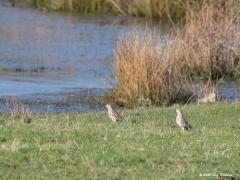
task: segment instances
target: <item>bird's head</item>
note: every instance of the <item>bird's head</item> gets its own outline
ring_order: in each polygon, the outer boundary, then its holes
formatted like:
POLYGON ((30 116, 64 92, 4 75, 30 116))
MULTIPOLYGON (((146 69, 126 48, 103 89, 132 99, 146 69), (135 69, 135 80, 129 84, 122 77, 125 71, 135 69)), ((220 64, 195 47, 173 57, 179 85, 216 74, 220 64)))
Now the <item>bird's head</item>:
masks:
POLYGON ((107 109, 111 109, 111 105, 110 104, 106 104, 105 106, 107 109))
POLYGON ((177 114, 181 114, 181 108, 179 104, 177 104, 176 111, 177 114))

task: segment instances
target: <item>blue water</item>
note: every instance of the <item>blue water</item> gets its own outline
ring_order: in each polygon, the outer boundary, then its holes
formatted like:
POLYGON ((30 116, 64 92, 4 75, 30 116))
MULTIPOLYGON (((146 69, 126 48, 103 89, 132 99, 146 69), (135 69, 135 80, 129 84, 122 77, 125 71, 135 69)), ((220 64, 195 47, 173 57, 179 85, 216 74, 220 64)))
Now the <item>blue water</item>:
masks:
POLYGON ((136 18, 101 16, 82 16, 70 14, 43 12, 37 10, 21 7, 12 7, 7 3, 1 0, 0 5, 0 92, 1 106, 0 111, 5 111, 4 104, 4 100, 10 97, 26 101, 31 109, 31 104, 35 104, 36 99, 43 103, 37 104, 38 108, 33 108, 33 110, 43 112, 47 107, 51 106, 51 112, 72 111, 82 111, 91 110, 88 103, 82 104, 80 101, 73 104, 70 99, 66 106, 58 107, 61 102, 67 98, 66 93, 76 97, 80 96, 82 91, 94 89, 100 92, 93 95, 102 94, 111 88, 109 81, 115 82, 112 70, 113 56, 113 49, 116 48, 118 39, 121 34, 127 33, 133 28, 146 26, 144 20, 136 18), (54 99, 55 96, 60 97, 53 103, 49 103, 49 99, 54 99))

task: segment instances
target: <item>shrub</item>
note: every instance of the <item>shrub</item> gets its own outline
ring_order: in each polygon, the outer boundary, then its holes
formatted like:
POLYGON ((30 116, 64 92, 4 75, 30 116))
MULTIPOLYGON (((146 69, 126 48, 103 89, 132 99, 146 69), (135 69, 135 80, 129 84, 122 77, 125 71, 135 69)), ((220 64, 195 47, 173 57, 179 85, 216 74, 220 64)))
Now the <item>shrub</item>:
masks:
POLYGON ((182 101, 191 95, 186 88, 187 85, 193 77, 198 79, 199 77, 217 81, 220 78, 227 75, 233 77, 238 76, 240 71, 239 43, 240 37, 238 28, 239 26, 239 19, 237 7, 239 7, 239 1, 233 1, 201 1, 201 3, 193 1, 186 5, 186 19, 185 25, 181 28, 176 27, 173 33, 166 39, 165 44, 161 44, 161 38, 155 33, 149 31, 145 32, 133 32, 126 37, 121 38, 117 49, 115 55, 116 62, 114 67, 118 84, 113 93, 116 102, 125 105, 133 106, 142 104, 142 101, 150 102, 150 104, 164 104, 173 103, 177 101, 182 101))
POLYGON ((160 37, 156 33, 150 32, 140 32, 134 31, 125 37, 121 37, 118 47, 115 53, 116 62, 114 66, 115 71, 118 82, 118 86, 113 92, 113 96, 118 104, 128 105, 133 106, 141 104, 143 100, 156 104, 167 104, 171 95, 175 93, 180 86, 178 80, 179 72, 173 59, 169 56, 172 44, 170 43, 163 47, 162 48, 160 41, 160 37))
POLYGON ((209 78, 213 79, 218 79, 225 75, 228 75, 232 77, 239 75, 240 66, 239 57, 237 50, 236 44, 239 43, 240 38, 240 34, 236 31, 236 27, 239 26, 239 21, 237 11, 235 11, 233 6, 240 7, 238 3, 238 5, 235 4, 239 1, 233 1, 218 1, 211 3, 206 3, 202 5, 199 9, 193 8, 188 8, 186 19, 186 23, 183 31, 178 30, 179 42, 178 51, 179 52, 179 61, 183 65, 182 70, 184 74, 188 74, 191 76, 200 76, 209 78))

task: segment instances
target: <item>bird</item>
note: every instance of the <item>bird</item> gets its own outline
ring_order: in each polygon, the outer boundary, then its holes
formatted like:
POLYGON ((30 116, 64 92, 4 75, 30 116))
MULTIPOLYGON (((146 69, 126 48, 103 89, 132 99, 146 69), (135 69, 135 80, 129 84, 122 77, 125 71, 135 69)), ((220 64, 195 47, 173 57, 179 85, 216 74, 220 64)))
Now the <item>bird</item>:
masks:
POLYGON ((107 104, 105 105, 108 111, 108 117, 114 122, 123 122, 125 120, 115 109, 114 110, 110 104, 107 104))
POLYGON ((188 130, 192 129, 192 127, 185 119, 182 112, 180 105, 178 103, 176 110, 177 115, 176 120, 177 125, 184 130, 188 130))

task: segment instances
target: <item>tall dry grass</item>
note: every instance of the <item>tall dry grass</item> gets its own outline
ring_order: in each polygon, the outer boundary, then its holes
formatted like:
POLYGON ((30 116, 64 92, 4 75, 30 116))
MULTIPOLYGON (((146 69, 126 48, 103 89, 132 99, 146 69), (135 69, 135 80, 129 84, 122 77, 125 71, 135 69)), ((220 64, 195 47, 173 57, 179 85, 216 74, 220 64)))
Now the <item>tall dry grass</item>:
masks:
POLYGON ((14 3, 23 3, 31 5, 37 8, 46 8, 50 10, 74 11, 81 13, 105 13, 109 12, 121 15, 141 16, 151 18, 168 18, 172 20, 177 20, 181 19, 184 15, 185 9, 183 8, 187 0, 17 0, 19 1, 8 0, 14 3))
POLYGON ((213 5, 219 9, 228 9, 229 5, 231 10, 238 11, 238 6, 239 0, 227 0, 229 1, 220 0, 216 1, 212 0, 159 0, 9 0, 13 4, 17 3, 21 3, 31 5, 37 8, 46 8, 50 10, 73 11, 81 13, 109 13, 109 12, 122 15, 138 16, 152 18, 159 18, 163 20, 167 19, 173 22, 180 20, 184 21, 189 10, 199 10, 202 6, 207 5, 213 5))
POLYGON ((15 120, 17 119, 24 122, 29 123, 32 121, 32 113, 29 108, 29 107, 19 100, 18 100, 14 98, 11 98, 6 101, 6 106, 8 113, 9 111, 10 117, 13 119, 11 120, 15 120))
POLYGON ((173 20, 181 19, 185 12, 184 5, 187 1, 188 0, 108 0, 108 1, 112 7, 116 9, 120 14, 125 15, 142 16, 150 18, 169 18, 173 20))
POLYGON ((111 8, 110 4, 107 3, 106 0, 20 0, 13 2, 16 3, 25 4, 30 5, 37 8, 45 8, 50 10, 59 11, 72 11, 85 14, 88 13, 102 13, 113 12, 115 11, 111 8))
POLYGON ((214 79, 218 79, 226 75, 233 77, 239 75, 240 65, 240 61, 238 52, 240 47, 239 15, 240 15, 236 8, 240 6, 239 0, 235 1, 231 0, 227 1, 220 1, 209 3, 205 3, 200 6, 189 6, 186 18, 186 23, 183 30, 178 29, 176 34, 179 38, 179 45, 177 50, 179 53, 179 61, 182 66, 182 73, 192 76, 200 76, 214 79))
POLYGON ((141 104, 145 101, 149 104, 154 103, 163 104, 167 104, 172 96, 180 86, 178 79, 179 72, 174 61, 169 54, 171 54, 172 48, 172 43, 166 44, 168 46, 162 47, 160 42, 161 40, 157 34, 153 32, 146 32, 134 31, 125 37, 121 37, 118 47, 115 53, 116 61, 114 67, 117 79, 119 84, 115 91, 113 92, 113 96, 118 104, 133 106, 141 104))
POLYGON ((155 33, 149 32, 132 32, 129 36, 121 38, 115 54, 116 62, 114 68, 116 73, 116 77, 119 83, 117 88, 112 92, 116 102, 125 105, 135 106, 141 104, 138 99, 149 101, 153 104, 166 104, 171 103, 173 99, 178 100, 180 96, 179 92, 186 92, 185 84, 190 83, 189 79, 202 77, 212 80, 217 80, 221 77, 227 75, 233 77, 238 76, 240 71, 240 57, 238 53, 240 48, 239 23, 238 1, 230 1, 226 2, 220 0, 221 4, 214 2, 204 1, 200 4, 196 2, 196 4, 191 3, 186 6, 187 11, 186 16, 185 25, 181 28, 176 27, 168 38, 163 47, 161 43, 161 39, 155 33))

